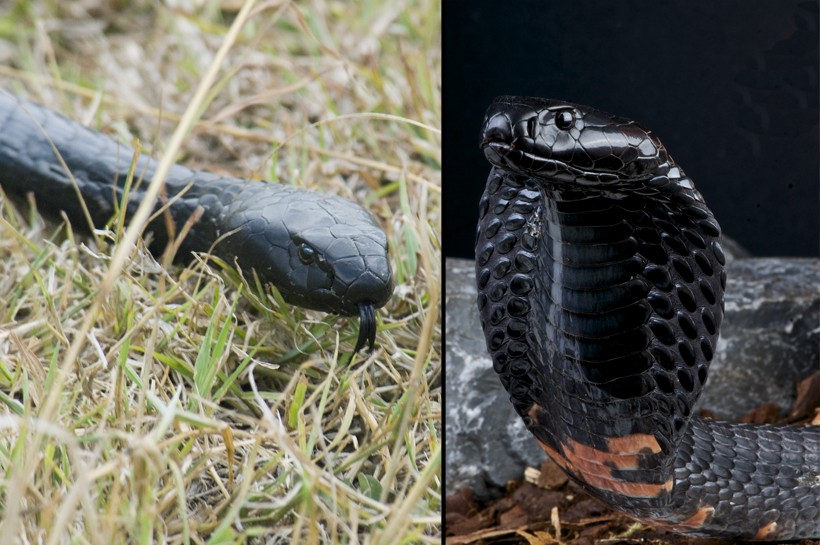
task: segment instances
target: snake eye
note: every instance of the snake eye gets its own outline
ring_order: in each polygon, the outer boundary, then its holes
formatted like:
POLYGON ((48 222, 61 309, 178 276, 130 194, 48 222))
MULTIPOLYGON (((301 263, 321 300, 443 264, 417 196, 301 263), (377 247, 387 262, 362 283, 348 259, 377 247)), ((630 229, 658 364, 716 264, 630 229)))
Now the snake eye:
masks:
POLYGON ((297 253, 300 260, 303 264, 308 265, 312 264, 316 260, 317 252, 308 244, 303 242, 298 246, 297 253))
POLYGON ((563 110, 555 113, 555 124, 558 129, 563 130, 567 130, 574 126, 575 117, 571 110, 563 110))

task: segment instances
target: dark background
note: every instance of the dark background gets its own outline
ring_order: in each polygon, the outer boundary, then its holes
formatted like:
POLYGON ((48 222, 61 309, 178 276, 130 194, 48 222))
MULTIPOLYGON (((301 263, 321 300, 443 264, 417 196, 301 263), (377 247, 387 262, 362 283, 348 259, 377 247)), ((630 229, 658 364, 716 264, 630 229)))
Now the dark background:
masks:
POLYGON ((504 94, 543 96, 589 105, 640 122, 659 136, 675 160, 692 178, 714 212, 724 231, 756 256, 817 256, 820 249, 820 145, 818 138, 818 49, 818 0, 678 1, 668 4, 629 0, 616 2, 520 0, 513 2, 447 0, 443 3, 444 27, 444 142, 444 246, 446 255, 472 258, 478 202, 490 167, 478 148, 478 134, 486 108, 495 96, 504 94))

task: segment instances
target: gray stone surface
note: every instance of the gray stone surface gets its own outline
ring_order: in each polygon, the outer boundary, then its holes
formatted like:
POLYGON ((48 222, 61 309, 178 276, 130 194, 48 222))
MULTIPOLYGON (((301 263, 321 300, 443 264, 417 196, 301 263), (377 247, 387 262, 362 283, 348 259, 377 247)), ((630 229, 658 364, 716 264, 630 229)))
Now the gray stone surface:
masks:
MULTIPOLYGON (((734 259, 729 264, 725 317, 715 358, 701 406, 727 418, 736 418, 764 401, 774 401, 786 410, 793 400, 795 382, 820 367, 820 259, 734 259)), ((486 351, 475 302, 474 271, 472 260, 446 259, 446 466, 446 493, 451 494, 464 486, 470 486, 478 499, 486 498, 509 480, 520 477, 526 467, 539 465, 545 456, 515 414, 505 392, 492 369, 491 361, 486 351)))
POLYGON ((777 403, 783 411, 788 410, 794 399, 795 383, 820 367, 820 260, 760 258, 755 259, 739 259, 731 262, 727 271, 728 278, 725 299, 725 317, 706 388, 701 398, 700 406, 726 418, 738 418, 765 401, 777 403))

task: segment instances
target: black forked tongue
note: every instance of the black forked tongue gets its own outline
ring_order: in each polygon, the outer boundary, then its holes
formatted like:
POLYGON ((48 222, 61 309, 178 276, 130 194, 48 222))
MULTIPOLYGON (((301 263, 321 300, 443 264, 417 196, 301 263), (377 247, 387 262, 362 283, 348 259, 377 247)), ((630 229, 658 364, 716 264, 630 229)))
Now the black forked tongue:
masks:
POLYGON ((376 332, 376 324, 375 309, 372 303, 359 303, 359 315, 360 321, 358 338, 354 349, 354 353, 358 353, 365 344, 369 345, 368 351, 372 351, 374 347, 376 332))

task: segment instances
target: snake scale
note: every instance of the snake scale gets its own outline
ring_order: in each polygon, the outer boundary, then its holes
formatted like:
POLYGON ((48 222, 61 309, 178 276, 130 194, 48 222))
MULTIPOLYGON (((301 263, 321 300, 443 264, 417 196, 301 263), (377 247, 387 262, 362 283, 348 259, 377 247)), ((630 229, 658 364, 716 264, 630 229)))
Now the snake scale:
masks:
MULTIPOLYGON (((193 252, 209 252, 232 265, 237 264, 249 280, 255 274, 265 283, 273 284, 289 304, 342 315, 357 315, 360 321, 356 352, 367 343, 372 350, 376 332, 375 309, 384 305, 392 294, 393 284, 385 234, 367 210, 338 196, 325 195, 284 184, 225 177, 174 165, 165 180, 165 189, 171 228, 164 214, 157 214, 145 231, 151 233, 153 251, 161 251, 189 220, 198 216, 176 255, 187 260, 193 252)), ((19 196, 33 194, 40 209, 55 216, 63 211, 75 227, 90 229, 78 195, 84 200, 95 228, 105 227, 123 202, 127 218, 134 214, 145 193, 136 181, 125 199, 124 192, 135 150, 47 109, 0 91, 0 186, 6 193, 19 196)), ((158 163, 145 155, 137 157, 134 179, 150 181, 158 163)))
POLYGON ((634 122, 587 107, 554 100, 508 96, 497 98, 486 113, 480 144, 492 167, 482 199, 476 245, 476 270, 480 316, 493 366, 525 424, 552 459, 587 490, 628 515, 663 528, 694 535, 769 540, 820 537, 820 427, 737 424, 694 417, 693 406, 705 384, 723 316, 723 294, 726 282, 720 227, 693 184, 655 135, 634 122))

